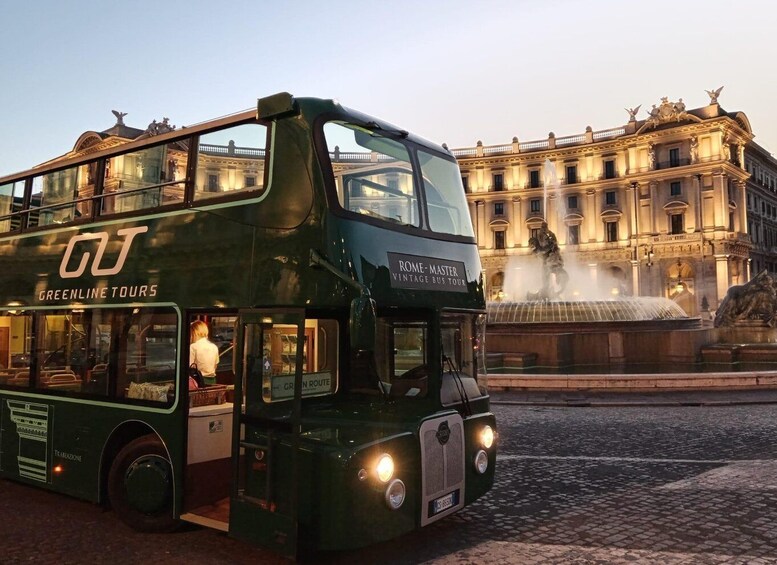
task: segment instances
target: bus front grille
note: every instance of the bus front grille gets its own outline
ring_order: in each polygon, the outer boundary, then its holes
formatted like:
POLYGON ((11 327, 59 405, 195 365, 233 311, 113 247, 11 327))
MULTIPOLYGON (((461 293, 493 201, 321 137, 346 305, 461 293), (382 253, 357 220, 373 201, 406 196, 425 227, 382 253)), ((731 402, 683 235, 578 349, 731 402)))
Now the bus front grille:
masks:
POLYGON ((420 429, 422 476, 422 492, 421 525, 424 526, 456 511, 464 505, 464 459, 465 446, 463 422, 461 416, 456 413, 447 416, 436 418, 423 422, 420 429))

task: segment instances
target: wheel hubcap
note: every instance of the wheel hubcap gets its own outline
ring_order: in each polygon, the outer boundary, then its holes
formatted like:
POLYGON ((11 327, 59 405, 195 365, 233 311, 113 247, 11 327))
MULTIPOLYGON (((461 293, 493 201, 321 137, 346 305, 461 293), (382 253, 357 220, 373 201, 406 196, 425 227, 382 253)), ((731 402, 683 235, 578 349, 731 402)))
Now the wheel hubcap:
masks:
POLYGON ((165 508, 169 500, 171 487, 170 466, 166 459, 153 455, 146 455, 136 460, 127 470, 124 481, 128 502, 136 509, 146 514, 152 514, 165 508))

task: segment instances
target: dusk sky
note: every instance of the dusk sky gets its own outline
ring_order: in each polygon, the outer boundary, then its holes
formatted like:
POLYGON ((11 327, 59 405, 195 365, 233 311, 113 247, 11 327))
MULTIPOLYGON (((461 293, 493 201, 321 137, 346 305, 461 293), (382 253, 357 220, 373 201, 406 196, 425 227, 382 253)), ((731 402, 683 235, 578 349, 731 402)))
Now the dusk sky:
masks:
POLYGON ((777 153, 777 81, 773 68, 777 55, 777 4, 769 0, 644 2, 622 0, 340 1, 263 2, 259 1, 39 1, 0 0, 0 78, 0 175, 10 174, 68 152, 83 131, 109 129, 116 121, 110 110, 126 112, 125 124, 141 128, 166 116, 179 127, 254 107, 258 97, 285 90, 295 95, 331 98, 453 148, 472 146, 480 139, 487 145, 542 139, 551 131, 560 136, 620 126, 628 121, 627 109, 641 104, 639 120, 665 95, 672 102, 681 97, 689 110, 710 103, 705 91, 724 86, 719 101, 724 110, 746 112, 759 144, 777 153))

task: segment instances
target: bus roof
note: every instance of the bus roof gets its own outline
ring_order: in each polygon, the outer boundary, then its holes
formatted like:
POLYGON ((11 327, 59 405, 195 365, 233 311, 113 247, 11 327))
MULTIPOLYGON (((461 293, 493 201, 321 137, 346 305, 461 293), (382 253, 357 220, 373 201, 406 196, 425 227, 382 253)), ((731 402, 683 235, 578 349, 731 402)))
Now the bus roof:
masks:
MULTIPOLYGON (((185 136, 189 136, 224 126, 257 118, 257 111, 253 109, 239 112, 155 135, 146 133, 137 138, 117 146, 90 152, 80 152, 70 156, 57 157, 23 171, 0 177, 0 185, 7 184, 34 175, 44 174, 61 169, 79 165, 99 159, 150 145, 154 145, 185 136)), ((406 138, 425 146, 440 149, 439 145, 403 130, 391 124, 347 107, 343 107, 336 100, 313 98, 296 98, 288 94, 291 101, 304 109, 317 106, 318 111, 326 111, 326 106, 330 106, 332 110, 339 109, 356 119, 377 124, 384 130, 400 132, 406 138)), ((285 93, 281 93, 259 99, 257 106, 261 105, 262 101, 277 97, 285 93)), ((92 132, 87 130, 81 137, 92 132)), ((93 132, 98 136, 101 132, 93 132)))

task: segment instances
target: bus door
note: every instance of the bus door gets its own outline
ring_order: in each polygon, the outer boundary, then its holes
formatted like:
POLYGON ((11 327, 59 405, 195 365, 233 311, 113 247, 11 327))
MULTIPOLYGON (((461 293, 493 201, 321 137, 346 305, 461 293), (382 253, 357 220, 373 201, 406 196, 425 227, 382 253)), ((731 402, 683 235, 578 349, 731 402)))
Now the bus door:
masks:
POLYGON ((304 361, 304 312, 300 310, 275 310, 240 311, 236 341, 236 366, 233 442, 233 489, 231 494, 229 531, 234 537, 263 545, 286 555, 295 555, 297 548, 299 441, 302 378, 304 361))

